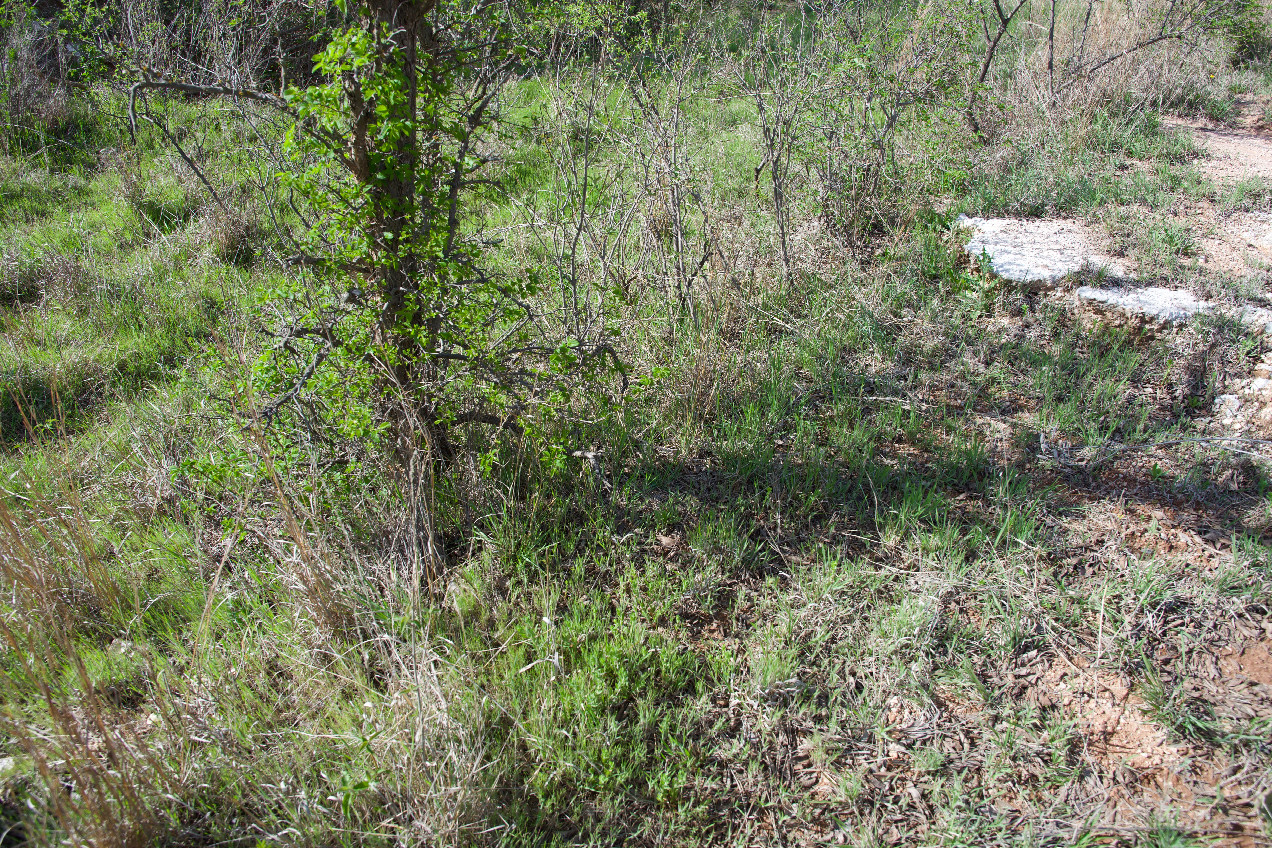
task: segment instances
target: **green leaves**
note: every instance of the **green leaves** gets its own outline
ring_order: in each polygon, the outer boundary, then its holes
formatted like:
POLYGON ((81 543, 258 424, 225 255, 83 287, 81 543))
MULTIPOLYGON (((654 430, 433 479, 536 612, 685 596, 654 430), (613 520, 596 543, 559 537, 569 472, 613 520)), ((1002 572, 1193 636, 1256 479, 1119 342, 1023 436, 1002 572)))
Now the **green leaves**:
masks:
MULTIPOLYGON (((550 417, 569 407, 573 387, 620 368, 612 351, 576 337, 552 338, 533 317, 534 302, 541 290, 567 286, 560 269, 491 272, 482 261, 487 244, 470 213, 472 192, 486 165, 484 135, 494 126, 496 95, 519 51, 499 28, 498 19, 448 1, 432 8, 427 39, 410 22, 415 14, 410 3, 379 0, 340 6, 352 21, 335 28, 313 62, 321 82, 288 90, 284 98, 294 120, 284 136, 287 167, 277 178, 307 225, 296 237, 299 264, 306 270, 270 295, 268 308, 280 316, 278 343, 256 363, 254 379, 257 388, 275 399, 269 415, 289 415, 345 439, 381 444, 389 421, 408 421, 418 442, 450 452, 448 432, 463 424, 514 426, 535 444, 547 445, 548 437, 530 421, 538 411, 550 417)), ((573 13, 586 26, 595 10, 580 5, 573 13)))

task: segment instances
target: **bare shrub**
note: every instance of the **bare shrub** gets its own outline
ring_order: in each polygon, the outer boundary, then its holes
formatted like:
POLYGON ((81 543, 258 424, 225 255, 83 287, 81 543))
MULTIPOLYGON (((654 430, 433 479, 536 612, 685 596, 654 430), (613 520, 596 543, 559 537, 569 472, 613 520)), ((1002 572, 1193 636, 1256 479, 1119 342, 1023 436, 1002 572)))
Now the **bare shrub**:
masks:
POLYGON ((1128 5, 1099 3, 1092 0, 1055 0, 1039 6, 1021 7, 1025 12, 1012 17, 1010 25, 993 30, 985 23, 986 63, 981 78, 992 90, 981 112, 968 112, 972 125, 992 134, 1011 121, 1055 124, 1075 116, 1089 116, 1111 105, 1130 112, 1171 101, 1198 79, 1198 72, 1228 53, 1221 36, 1241 5, 1239 0, 1148 0, 1128 5), (998 63, 994 71, 989 68, 990 59, 998 63), (1001 35, 1001 43, 994 42, 994 33, 1001 35))
POLYGON ((0 95, 5 126, 0 138, 6 153, 12 154, 29 146, 32 138, 51 131, 55 133, 74 118, 70 105, 67 84, 65 47, 57 37, 56 27, 38 19, 20 4, 12 10, 13 19, 7 22, 0 48, 0 95))
MULTIPOLYGON (((534 81, 543 87, 544 107, 532 126, 550 166, 550 190, 529 194, 521 206, 525 239, 515 241, 517 256, 545 264, 564 287, 558 302, 572 310, 577 302, 583 339, 590 330, 613 334, 612 343, 626 354, 641 357, 628 345, 647 334, 614 333, 616 327, 658 320, 669 341, 677 338, 683 318, 698 327, 734 296, 727 279, 763 267, 763 277, 781 278, 781 266, 744 210, 750 211, 750 200, 741 201, 722 160, 720 129, 701 120, 716 98, 736 97, 733 87, 722 81, 722 58, 715 46, 725 37, 702 8, 658 33, 619 38, 599 35, 603 60, 555 47, 553 68, 534 81)), ((729 142, 749 154, 748 144, 735 137, 729 142)))
POLYGON ((709 197, 710 180, 704 169, 702 152, 694 143, 689 107, 699 95, 712 59, 709 52, 711 33, 703 26, 689 26, 676 38, 674 49, 656 51, 651 67, 636 63, 626 76, 627 90, 631 98, 632 134, 625 152, 638 163, 638 188, 647 200, 641 254, 656 257, 656 266, 667 285, 668 300, 694 317, 693 287, 717 248, 713 235, 709 197))
POLYGON ((233 88, 255 88, 272 82, 277 88, 290 81, 301 81, 311 78, 313 45, 310 37, 319 27, 324 16, 321 8, 304 0, 210 0, 174 7, 156 0, 119 3, 118 45, 130 63, 200 84, 223 83, 233 88))
POLYGON ((823 91, 809 117, 811 142, 808 152, 818 179, 817 198, 821 218, 835 236, 851 246, 859 246, 895 219, 899 207, 905 206, 906 158, 916 152, 905 150, 905 130, 940 120, 942 112, 951 112, 961 98, 963 86, 971 66, 969 44, 971 8, 962 2, 928 2, 910 16, 874 21, 872 27, 852 17, 841 18, 828 28, 823 46, 825 71, 819 74, 823 91))
POLYGON ((548 92, 546 115, 540 131, 549 165, 552 190, 531 195, 521 210, 532 241, 526 246, 544 269, 548 305, 543 316, 580 341, 604 332, 603 319, 608 280, 624 284, 630 264, 626 258, 636 210, 631 188, 608 154, 616 143, 620 115, 613 100, 621 91, 620 82, 599 72, 582 73, 566 57, 544 81, 548 92))
POLYGON ((748 46, 734 71, 740 92, 752 99, 758 112, 763 144, 761 161, 755 172, 757 192, 761 175, 767 168, 784 281, 789 283, 792 272, 790 241, 792 186, 792 165, 807 117, 814 101, 823 94, 817 81, 821 66, 818 50, 821 34, 817 19, 805 18, 801 12, 801 19, 793 22, 779 16, 760 15, 752 28, 748 46))
POLYGON ((867 10, 849 3, 797 20, 760 18, 751 32, 748 47, 734 70, 740 91, 752 99, 758 111, 763 140, 762 162, 756 172, 757 189, 762 170, 768 171, 785 275, 789 276, 792 263, 789 245, 791 206, 803 187, 797 174, 811 170, 816 180, 807 192, 824 226, 846 245, 858 245, 891 216, 900 196, 899 134, 912 118, 937 115, 961 95, 969 63, 968 37, 971 9, 962 3, 930 3, 912 12, 867 10))

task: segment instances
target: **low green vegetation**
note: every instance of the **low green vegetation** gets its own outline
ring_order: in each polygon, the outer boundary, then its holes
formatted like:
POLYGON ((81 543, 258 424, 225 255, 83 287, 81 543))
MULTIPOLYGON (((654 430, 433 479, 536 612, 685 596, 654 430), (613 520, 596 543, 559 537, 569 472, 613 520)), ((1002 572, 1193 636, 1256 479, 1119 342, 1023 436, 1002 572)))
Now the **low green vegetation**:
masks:
MULTIPOLYGON (((1226 9, 1104 71, 1078 5, 1057 4, 1066 41, 1048 79, 1042 7, 1013 15, 967 128, 968 92, 984 59, 993 6, 778 8, 738 5, 621 10, 598 6, 500 12, 522 49, 503 54, 487 117, 447 124, 479 86, 463 67, 428 80, 427 117, 393 113, 367 157, 401 165, 398 128, 426 127, 413 206, 376 196, 390 177, 358 170, 349 91, 404 91, 375 29, 376 3, 326 9, 328 30, 285 4, 258 8, 282 46, 259 66, 308 94, 298 114, 237 94, 250 80, 193 79, 203 93, 148 89, 130 126, 127 85, 182 65, 118 48, 131 63, 58 85, 60 113, 22 106, 14 68, 3 64, 8 112, 0 185, 0 844, 499 845, 1202 845, 1219 833, 1264 839, 1272 729, 1267 666, 1272 515, 1262 442, 1212 442, 1215 397, 1268 354, 1266 340, 1218 318, 1152 334, 1079 315, 1067 294, 1018 288, 968 261, 954 223, 958 214, 1085 218, 1150 279, 1254 299, 1262 284, 1230 280, 1199 264, 1201 230, 1177 211, 1189 203, 1252 214, 1267 206, 1263 183, 1212 184, 1180 115, 1229 122, 1272 95, 1258 28, 1226 9), (280 19, 361 45, 296 71, 280 19), (308 120, 347 120, 316 149, 285 140, 308 120), (481 179, 448 194, 456 163, 481 179)), ((30 49, 30 21, 2 5, 11 52, 30 49)), ((213 44, 189 39, 173 46, 215 71, 213 44)), ((185 33, 191 18, 153 13, 149 32, 185 33)), ((1097 43, 1119 50, 1136 39, 1106 20, 1097 43)), ((437 38, 468 31, 436 7, 437 38)))

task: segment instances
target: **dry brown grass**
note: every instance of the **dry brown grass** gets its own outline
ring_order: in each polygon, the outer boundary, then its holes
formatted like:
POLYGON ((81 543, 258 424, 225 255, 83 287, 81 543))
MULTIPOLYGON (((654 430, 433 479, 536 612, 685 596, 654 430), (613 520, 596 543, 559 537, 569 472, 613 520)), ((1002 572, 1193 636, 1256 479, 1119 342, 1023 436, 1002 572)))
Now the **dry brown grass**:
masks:
MULTIPOLYGON (((393 832, 402 844, 459 844, 482 817, 479 726, 443 687, 453 672, 426 631, 401 639, 386 629, 421 601, 404 586, 395 566, 361 550, 324 515, 314 515, 274 471, 269 452, 260 454, 264 503, 226 501, 241 530, 226 536, 211 529, 166 565, 155 560, 154 551, 111 536, 109 526, 162 524, 179 499, 194 495, 178 478, 174 493, 166 449, 142 436, 125 462, 140 488, 124 510, 92 517, 74 480, 86 475, 90 501, 104 494, 93 457, 81 455, 37 483, 15 474, 7 485, 21 494, 0 508, 0 577, 7 596, 0 609, 5 658, 0 673, 0 740, 6 755, 0 788, 5 805, 31 805, 14 834, 37 845, 61 839, 92 846, 134 846, 242 833, 241 815, 250 815, 256 834, 276 832, 306 842, 340 830, 393 832), (275 587, 267 604, 271 621, 255 634, 225 631, 224 611, 260 591, 262 578, 275 587), (254 577, 242 571, 245 548, 262 571, 254 577), (167 595, 155 593, 147 581, 172 579, 167 595), (238 785, 250 774, 250 791, 238 785)), ((62 456, 49 442, 42 450, 62 456)))
MULTIPOLYGON (((852 246, 823 217, 811 168, 795 168, 785 264, 774 210, 754 175, 762 156, 755 117, 735 95, 698 99, 660 90, 656 116, 586 77, 545 81, 542 128, 527 130, 526 187, 500 214, 502 269, 565 268, 593 317, 613 322, 632 383, 602 404, 587 396, 562 403, 564 462, 551 468, 510 437, 483 472, 474 458, 442 475, 427 455, 404 472, 367 445, 334 444, 299 413, 267 434, 254 423, 252 315, 227 317, 220 350, 102 421, 100 432, 25 445, 6 469, 0 517, 0 685, 0 816, 23 819, 30 841, 117 845, 208 842, 436 844, 1003 844, 1097 840, 1124 845, 1211 835, 1257 842, 1270 753, 1261 734, 1271 716, 1265 481, 1260 466, 1189 447, 1129 450, 1096 464, 1084 433, 1134 442, 1188 427, 1214 390, 1206 374, 1241 370, 1251 351, 1185 330, 1151 339, 1080 327, 1065 301, 1014 289, 974 271, 927 205, 946 155, 924 124, 897 135, 898 170, 877 210, 891 228, 852 246), (589 175, 606 189, 589 217, 575 142, 600 125, 589 175), (421 534, 441 547, 437 561, 421 561, 421 534)), ((1000 93, 1020 108, 1000 118, 1013 143, 1082 143, 1081 125, 1123 90, 1145 93, 1183 72, 1170 48, 1110 66, 1095 88, 1053 99, 1034 43, 1000 93)), ((167 184, 189 229, 153 237, 152 250, 209 246, 198 262, 233 263, 256 236, 251 219, 223 218, 179 182, 167 184)), ((1090 49, 1105 52, 1137 36, 1131 20, 1109 13, 1094 20, 1090 49)), ((125 188, 154 225, 166 201, 135 162, 125 188)), ((1076 7, 1065 7, 1063 56, 1072 52, 1076 7)), ((43 285, 50 308, 70 293, 43 285)), ((39 279, 75 275, 50 264, 39 279)))
POLYGON ((1122 5, 1073 1, 1031 6, 1032 17, 1022 17, 1004 43, 988 106, 990 126, 1013 135, 1023 134, 1042 139, 1042 135, 1073 131, 1074 124, 1088 122, 1101 113, 1158 109, 1197 98, 1217 75, 1226 78, 1230 73, 1227 36, 1214 30, 1227 9, 1219 4, 1195 7, 1193 15, 1179 3, 1156 2, 1134 10, 1122 5))

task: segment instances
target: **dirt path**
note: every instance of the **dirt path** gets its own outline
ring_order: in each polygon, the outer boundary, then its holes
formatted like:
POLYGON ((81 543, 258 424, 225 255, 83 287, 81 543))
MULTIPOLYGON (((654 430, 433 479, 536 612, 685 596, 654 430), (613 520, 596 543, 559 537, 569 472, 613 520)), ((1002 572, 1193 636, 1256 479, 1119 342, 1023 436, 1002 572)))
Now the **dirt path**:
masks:
MULTIPOLYGON (((1259 209, 1272 189, 1272 125, 1262 124, 1264 102, 1252 99, 1242 104, 1239 118, 1230 125, 1217 125, 1204 119, 1166 118, 1165 125, 1191 133, 1202 154, 1195 163, 1199 172, 1217 190, 1210 196, 1181 201, 1168 216, 1175 227, 1190 234, 1196 246, 1196 261, 1204 275, 1248 279, 1261 277, 1272 271, 1272 210, 1259 209)), ((983 251, 991 255, 994 270, 999 276, 1035 288, 1052 288, 1073 273, 1086 268, 1126 282, 1139 278, 1141 285, 1151 285, 1162 269, 1142 268, 1115 258, 1106 232, 1091 220, 1055 219, 1036 221, 963 217, 958 223, 972 232, 967 250, 976 258, 983 251)))
POLYGON ((1265 128, 1258 121, 1258 111, 1248 108, 1235 126, 1221 127, 1201 119, 1182 120, 1178 119, 1168 120, 1167 124, 1191 129, 1198 144, 1209 155, 1198 163, 1201 172, 1217 185, 1231 185, 1257 176, 1272 183, 1272 128, 1265 128))
MULTIPOLYGON (((1262 102, 1251 100, 1241 103, 1238 119, 1230 125, 1219 125, 1201 118, 1185 119, 1167 118, 1166 125, 1190 130, 1198 146, 1206 154, 1196 163, 1200 173, 1219 189, 1222 198, 1241 184, 1259 180, 1272 188, 1272 127, 1262 123, 1262 102)), ((1197 233, 1202 263, 1210 270, 1239 277, 1258 276, 1272 267, 1272 212, 1224 210, 1221 203, 1207 200, 1181 214, 1197 233)))

